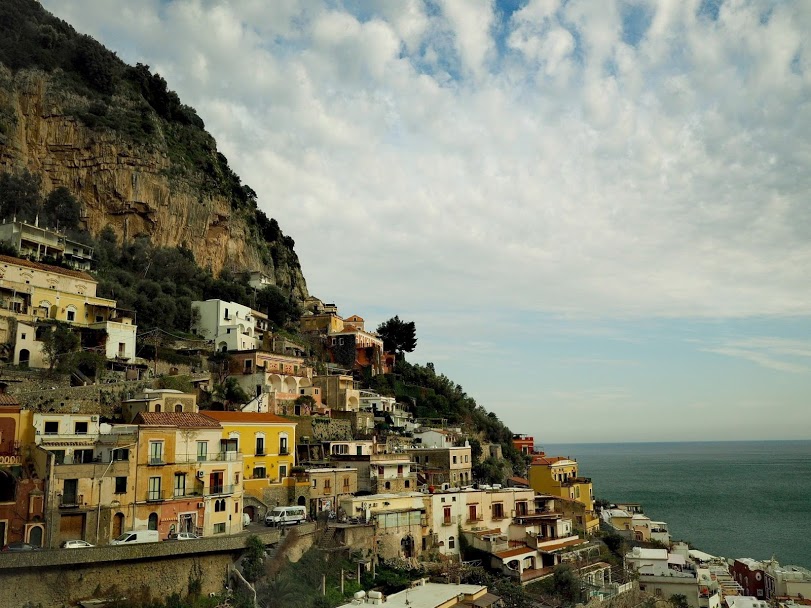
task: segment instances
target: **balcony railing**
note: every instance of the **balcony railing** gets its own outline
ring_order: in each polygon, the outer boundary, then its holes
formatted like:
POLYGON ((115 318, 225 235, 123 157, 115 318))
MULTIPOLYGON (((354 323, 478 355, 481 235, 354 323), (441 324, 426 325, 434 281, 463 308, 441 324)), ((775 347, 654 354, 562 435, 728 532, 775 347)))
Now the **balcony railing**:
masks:
POLYGON ((215 485, 207 488, 204 488, 203 493, 205 496, 224 495, 234 494, 235 485, 215 485))
POLYGON ((80 506, 84 504, 83 495, 78 495, 75 494, 71 495, 63 495, 60 499, 59 504, 59 508, 75 508, 80 506))
POLYGON ((280 456, 284 456, 289 455, 289 449, 287 448, 280 448, 279 453, 280 456))
POLYGON ((161 490, 147 490, 146 500, 149 502, 157 502, 167 500, 171 495, 169 491, 161 490))
POLYGON ((153 466, 158 466, 167 464, 163 457, 150 457, 148 461, 148 465, 153 466))

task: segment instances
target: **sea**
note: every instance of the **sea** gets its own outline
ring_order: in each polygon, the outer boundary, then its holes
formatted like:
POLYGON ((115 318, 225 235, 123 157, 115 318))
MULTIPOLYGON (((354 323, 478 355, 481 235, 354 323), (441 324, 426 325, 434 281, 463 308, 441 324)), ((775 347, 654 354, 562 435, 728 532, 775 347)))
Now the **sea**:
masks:
POLYGON ((775 557, 783 565, 793 564, 811 568, 811 441, 738 441, 734 442, 691 442, 600 444, 547 444, 540 447, 548 454, 577 458, 580 475, 591 478, 595 497, 614 502, 636 502, 642 504, 645 514, 653 520, 667 522, 672 539, 688 541, 696 548, 714 555, 730 558, 750 557, 756 559, 775 557))

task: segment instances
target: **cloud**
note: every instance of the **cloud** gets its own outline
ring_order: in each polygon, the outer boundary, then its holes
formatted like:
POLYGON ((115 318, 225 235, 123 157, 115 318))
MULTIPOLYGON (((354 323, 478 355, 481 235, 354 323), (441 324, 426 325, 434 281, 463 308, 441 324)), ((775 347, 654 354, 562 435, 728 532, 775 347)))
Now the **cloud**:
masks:
POLYGON ((702 348, 704 351, 742 359, 752 362, 760 366, 782 372, 803 374, 811 371, 811 341, 805 341, 771 337, 753 337, 744 339, 730 340, 718 346, 702 348))
POLYGON ((806 202, 811 183, 811 68, 805 34, 811 27, 811 12, 806 3, 723 3, 717 15, 700 14, 698 1, 634 2, 643 15, 630 37, 626 2, 563 3, 533 0, 511 15, 492 3, 261 2, 225 3, 196 0, 132 3, 91 0, 45 0, 42 4, 80 29, 93 34, 129 61, 150 63, 199 111, 235 169, 258 193, 261 206, 295 238, 311 291, 342 303, 390 302, 392 307, 454 310, 460 301, 475 301, 478 308, 614 317, 734 317, 808 314, 811 297, 811 213, 806 202))

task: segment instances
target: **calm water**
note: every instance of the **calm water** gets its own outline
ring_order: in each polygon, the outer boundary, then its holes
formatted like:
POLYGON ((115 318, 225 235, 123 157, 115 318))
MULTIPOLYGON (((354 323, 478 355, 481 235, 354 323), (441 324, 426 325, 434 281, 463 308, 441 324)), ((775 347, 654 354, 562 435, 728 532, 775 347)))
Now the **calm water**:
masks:
POLYGON ((795 564, 811 568, 811 441, 637 443, 623 444, 549 444, 541 447, 550 455, 570 456, 578 460, 581 475, 592 477, 595 497, 617 502, 640 502, 649 518, 668 522, 672 538, 691 541, 697 548, 715 555, 761 559, 775 555, 782 564, 795 564))

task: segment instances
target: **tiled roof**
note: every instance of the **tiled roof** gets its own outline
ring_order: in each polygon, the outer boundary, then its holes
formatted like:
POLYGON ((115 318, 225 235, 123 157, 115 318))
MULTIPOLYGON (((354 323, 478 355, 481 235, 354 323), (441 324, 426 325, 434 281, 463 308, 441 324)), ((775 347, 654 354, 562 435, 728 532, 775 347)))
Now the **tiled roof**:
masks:
POLYGON ((3 393, 0 393, 0 405, 10 406, 14 406, 19 405, 18 399, 12 395, 7 394, 3 393))
POLYGON ((539 456, 532 459, 532 464, 545 465, 552 465, 558 462, 570 459, 558 456, 539 456))
POLYGON ((297 423, 271 413, 244 412, 228 411, 204 411, 202 414, 219 422, 240 423, 278 423, 292 425, 297 423))
POLYGON ((494 554, 497 558, 503 559, 531 553, 535 553, 535 549, 525 546, 500 552, 494 554))
POLYGON ((208 417, 198 413, 188 412, 140 412, 133 421, 133 424, 137 424, 151 426, 172 426, 180 428, 221 428, 220 424, 214 420, 208 417))
POLYGON ((27 260, 5 255, 0 255, 0 263, 13 264, 20 266, 32 268, 38 270, 60 274, 89 281, 97 282, 92 276, 84 272, 74 270, 27 260))
POLYGON ((573 546, 587 543, 587 541, 580 538, 570 540, 548 545, 538 549, 543 552, 552 552, 557 551, 561 549, 573 546))

